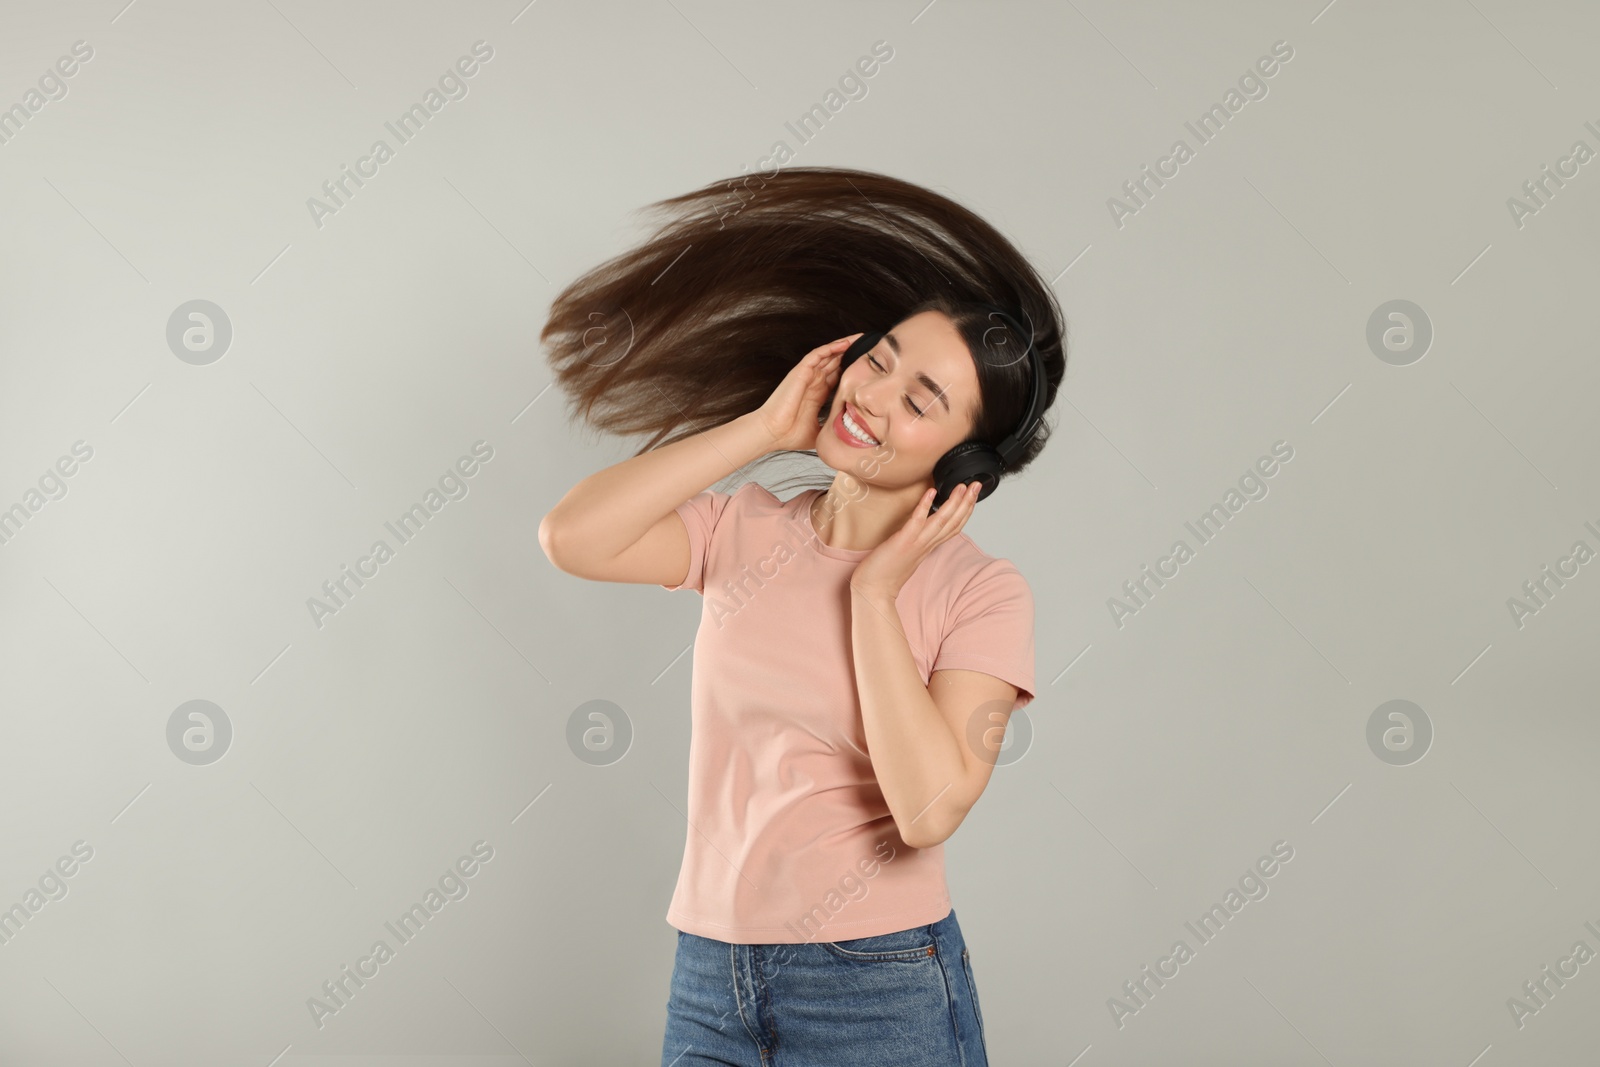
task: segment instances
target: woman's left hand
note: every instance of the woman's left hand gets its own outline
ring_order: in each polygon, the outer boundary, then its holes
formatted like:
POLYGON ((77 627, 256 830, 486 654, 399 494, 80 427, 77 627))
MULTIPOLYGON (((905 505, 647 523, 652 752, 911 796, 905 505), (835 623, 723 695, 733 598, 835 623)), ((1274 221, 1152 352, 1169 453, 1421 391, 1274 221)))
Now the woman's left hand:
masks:
POLYGON ((959 533, 974 509, 981 483, 975 481, 958 486, 946 499, 937 512, 929 513, 935 493, 933 487, 925 492, 902 527, 860 561, 851 577, 850 586, 857 593, 882 595, 894 599, 925 558, 940 544, 959 533))

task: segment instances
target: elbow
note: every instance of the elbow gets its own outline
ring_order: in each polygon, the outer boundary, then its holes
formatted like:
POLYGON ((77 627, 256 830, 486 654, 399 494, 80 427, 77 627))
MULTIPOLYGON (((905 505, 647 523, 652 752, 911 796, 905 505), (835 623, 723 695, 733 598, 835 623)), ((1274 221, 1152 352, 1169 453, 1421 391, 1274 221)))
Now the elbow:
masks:
POLYGON ((920 850, 934 847, 943 843, 954 832, 955 824, 946 827, 937 823, 929 823, 927 814, 901 829, 900 837, 909 848, 920 850))
POLYGON ((952 806, 930 808, 903 826, 897 823, 901 838, 908 847, 919 850, 934 847, 943 843, 951 837, 964 820, 971 808, 970 804, 953 802, 952 806))
POLYGON ((553 511, 543 517, 539 525, 537 534, 539 545, 553 566, 560 570, 566 570, 561 562, 561 550, 557 539, 556 524, 552 522, 553 511))
POLYGON ((931 833, 926 829, 914 829, 910 832, 901 832, 901 838, 908 847, 915 850, 921 850, 931 848, 943 843, 947 839, 947 835, 931 833))

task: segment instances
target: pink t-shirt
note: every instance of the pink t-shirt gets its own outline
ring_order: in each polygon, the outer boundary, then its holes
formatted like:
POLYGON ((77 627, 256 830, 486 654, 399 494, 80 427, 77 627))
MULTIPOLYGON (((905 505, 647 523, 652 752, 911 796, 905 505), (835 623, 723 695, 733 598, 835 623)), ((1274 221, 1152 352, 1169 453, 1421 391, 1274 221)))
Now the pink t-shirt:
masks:
MULTIPOLYGON (((942 845, 920 850, 904 845, 877 781, 867 749, 854 672, 848 580, 869 550, 843 550, 823 544, 810 518, 810 503, 824 490, 805 490, 785 503, 754 481, 729 494, 705 490, 676 508, 688 531, 691 563, 684 583, 664 589, 694 588, 704 598, 693 658, 686 847, 667 922, 685 932, 736 944, 848 940, 934 923, 950 912, 942 845)), ((963 532, 936 547, 907 581, 895 603, 922 683, 937 669, 966 669, 988 673, 1018 686, 1017 708, 1033 700, 1033 601, 1026 580, 1009 560, 988 556, 963 532)))

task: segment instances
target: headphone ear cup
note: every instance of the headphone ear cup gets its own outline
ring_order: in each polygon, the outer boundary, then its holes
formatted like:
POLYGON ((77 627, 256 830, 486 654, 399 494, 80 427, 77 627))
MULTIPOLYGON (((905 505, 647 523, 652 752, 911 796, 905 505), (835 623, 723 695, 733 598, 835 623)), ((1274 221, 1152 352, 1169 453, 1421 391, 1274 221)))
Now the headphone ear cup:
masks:
POLYGON ((986 443, 969 441, 956 446, 943 455, 936 464, 932 473, 936 491, 932 509, 937 510, 955 489, 963 484, 976 480, 982 482, 978 495, 980 501, 993 493, 998 485, 1004 466, 998 451, 986 443))
POLYGON ((851 344, 842 355, 840 365, 841 371, 846 368, 857 358, 872 348, 882 339, 885 331, 868 331, 851 344))

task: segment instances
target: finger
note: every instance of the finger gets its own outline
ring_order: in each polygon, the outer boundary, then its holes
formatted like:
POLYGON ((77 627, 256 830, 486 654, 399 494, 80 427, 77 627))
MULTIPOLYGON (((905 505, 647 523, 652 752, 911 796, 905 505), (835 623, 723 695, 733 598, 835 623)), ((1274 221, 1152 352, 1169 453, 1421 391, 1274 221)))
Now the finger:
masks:
POLYGON ((817 361, 833 357, 841 353, 862 334, 858 333, 846 337, 837 339, 815 349, 808 353, 807 358, 817 361))
POLYGON ((821 361, 825 363, 837 361, 854 341, 856 337, 846 337, 830 343, 817 351, 821 361))
POLYGON ((982 490, 982 482, 972 482, 970 488, 969 495, 965 505, 962 520, 963 524, 974 512, 982 490))
POLYGON ((830 386, 832 381, 831 370, 826 363, 820 363, 808 368, 807 391, 824 390, 830 386))
POLYGON ((939 514, 945 521, 938 531, 938 536, 941 541, 959 532, 974 511, 978 493, 981 483, 969 482, 958 486, 947 500, 947 505, 941 508, 939 514))
POLYGON ((960 511, 960 520, 957 527, 958 531, 974 513, 981 487, 981 483, 973 483, 969 488, 967 496, 960 511))
POLYGON ((966 488, 963 483, 952 490, 939 510, 932 517, 935 525, 931 536, 936 540, 942 540, 948 530, 956 526, 959 520, 959 513, 965 502, 964 496, 966 488))
POLYGON ((833 377, 836 372, 827 371, 818 366, 817 368, 813 368, 812 373, 807 385, 808 390, 819 395, 826 392, 832 385, 833 377))

